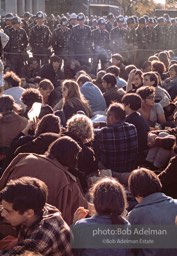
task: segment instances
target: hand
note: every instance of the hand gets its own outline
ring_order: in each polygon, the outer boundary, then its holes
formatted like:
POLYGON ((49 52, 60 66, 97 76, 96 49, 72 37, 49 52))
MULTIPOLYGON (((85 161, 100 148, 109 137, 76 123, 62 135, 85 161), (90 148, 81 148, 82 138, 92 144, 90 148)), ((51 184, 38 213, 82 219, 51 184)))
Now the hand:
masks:
POLYGON ((80 207, 75 211, 74 216, 73 223, 74 223, 79 220, 84 218, 88 215, 89 211, 90 210, 88 210, 83 207, 80 207))
POLYGON ((134 69, 130 71, 129 76, 129 80, 133 81, 132 80, 134 79, 136 70, 134 69))

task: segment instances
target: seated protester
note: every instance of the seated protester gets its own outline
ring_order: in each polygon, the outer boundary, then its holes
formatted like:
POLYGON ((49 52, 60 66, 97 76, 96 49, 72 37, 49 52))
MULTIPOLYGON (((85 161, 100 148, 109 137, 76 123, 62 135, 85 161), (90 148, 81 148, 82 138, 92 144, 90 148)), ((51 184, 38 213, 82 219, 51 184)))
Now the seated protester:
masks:
POLYGON ((149 130, 149 126, 148 124, 138 111, 141 107, 141 105, 142 101, 140 96, 135 93, 129 93, 125 95, 124 95, 122 99, 122 102, 125 108, 126 116, 126 117, 125 121, 132 124, 136 127, 137 131, 138 141, 138 152, 139 150, 138 157, 139 155, 138 160, 139 164, 141 164, 144 162, 148 151, 147 140, 149 130))
POLYGON ((160 83, 158 75, 154 72, 152 71, 143 74, 143 85, 146 86, 153 86, 155 89, 155 102, 157 102, 161 104, 163 108, 168 106, 170 103, 171 98, 168 92, 163 88, 159 85, 160 83))
POLYGON ((27 83, 28 83, 32 82, 35 77, 38 76, 39 76, 39 65, 37 61, 34 57, 30 57, 28 60, 28 63, 22 67, 21 76, 22 77, 26 79, 27 83))
POLYGON ((80 75, 77 80, 78 85, 79 84, 81 92, 88 101, 93 114, 95 113, 93 112, 104 111, 105 111, 106 107, 106 103, 103 94, 99 88, 94 84, 92 82, 91 78, 87 75, 80 75))
POLYGON ((176 98, 177 94, 177 85, 176 87, 177 81, 177 64, 174 64, 169 67, 169 73, 170 77, 165 80, 162 85, 164 89, 166 89, 170 95, 172 100, 174 100, 176 98))
POLYGON ((101 70, 97 72, 96 77, 97 78, 93 79, 93 83, 103 92, 101 93, 105 92, 105 91, 102 85, 102 78, 106 73, 106 71, 102 70, 101 70))
POLYGON ((79 111, 83 111, 87 116, 91 117, 92 113, 88 102, 83 95, 80 90, 78 83, 72 80, 65 80, 63 84, 62 93, 62 97, 63 97, 59 102, 54 108, 54 110, 60 110, 61 112, 56 115, 58 115, 59 114, 65 116, 60 120, 63 120, 62 124, 65 126, 67 120, 79 111), (65 123, 64 120, 65 118, 65 123))
POLYGON ((161 80, 164 81, 167 77, 168 79, 168 74, 166 72, 166 68, 163 62, 155 60, 154 59, 151 63, 151 65, 152 71, 153 71, 157 72, 160 76, 161 80))
MULTIPOLYGON (((144 168, 139 169, 135 170, 131 173, 128 181, 129 185, 129 189, 134 197, 135 197, 138 203, 128 215, 128 219, 132 225, 175 225, 175 221, 177 210, 177 201, 161 192, 162 185, 157 175, 153 172, 149 170, 144 168)), ((167 256, 165 255, 175 256, 177 253, 177 249, 144 248, 136 249, 136 255, 142 255, 146 256, 150 255, 159 256, 167 256)))
POLYGON ((90 176, 98 175, 98 164, 96 160, 95 153, 92 147, 92 143, 94 138, 94 133, 93 124, 91 120, 86 116, 82 114, 76 114, 71 117, 67 122, 66 126, 67 128, 65 133, 64 134, 69 136, 76 140, 82 149, 79 153, 78 158, 78 162, 77 166, 78 172, 72 173, 74 174, 79 178, 82 188, 85 193, 88 189, 87 178, 90 176))
POLYGON ((28 134, 29 129, 34 125, 34 123, 30 121, 29 121, 27 125, 18 135, 13 141, 10 148, 9 153, 6 160, 4 164, 6 168, 11 161, 11 160, 20 153, 34 153, 43 154, 47 151, 50 144, 59 137, 61 128, 60 121, 59 117, 58 117, 53 114, 49 114, 42 117, 42 119, 36 124, 36 128, 34 134, 35 135, 32 135, 28 134))
POLYGON ((59 56, 54 55, 50 57, 50 62, 49 64, 45 64, 41 67, 40 72, 40 74, 41 78, 45 79, 49 79, 51 81, 55 88, 56 88, 58 84, 58 80, 63 80, 64 78, 64 74, 61 70, 62 60, 59 56))
POLYGON ((111 169, 111 171, 117 173, 121 173, 130 172, 137 167, 138 151, 138 140, 137 133, 136 129, 134 125, 126 122, 125 120, 126 116, 125 110, 122 104, 118 103, 112 103, 108 109, 107 114, 107 126, 100 129, 97 133, 95 139, 95 143, 98 160, 102 163, 103 167, 105 167, 101 169, 111 169))
POLYGON ((32 107, 33 103, 37 102, 42 103, 42 99, 43 99, 41 94, 38 89, 30 88, 26 89, 22 94, 21 98, 22 102, 26 105, 26 109, 24 115, 26 117, 28 117, 28 112, 32 107))
POLYGON ((123 58, 122 55, 118 54, 120 53, 116 53, 112 55, 112 65, 116 66, 120 68, 120 77, 124 79, 126 79, 126 75, 125 66, 123 62, 123 58))
POLYGON ((177 157, 176 152, 177 154, 177 149, 175 146, 174 150, 175 152, 175 156, 171 158, 167 166, 158 176, 162 184, 162 192, 169 196, 173 197, 173 198, 177 199, 177 188, 176 184, 177 176, 177 168, 176 170, 177 162, 177 157))
POLYGON ((12 96, 6 95, 4 95, 0 97, 0 166, 3 167, 4 161, 6 157, 9 153, 10 147, 13 140, 26 126, 28 122, 28 120, 24 117, 20 116, 18 113, 21 108, 16 104, 12 96))
POLYGON ((155 88, 151 86, 143 86, 137 90, 137 94, 141 96, 142 100, 142 105, 139 111, 144 118, 148 123, 150 127, 154 128, 156 124, 158 124, 162 126, 164 126, 166 122, 166 120, 163 108, 161 104, 159 103, 155 103, 155 88))
POLYGON ((74 213, 79 206, 83 206, 87 208, 87 201, 83 196, 80 189, 75 176, 69 171, 76 167, 78 155, 81 149, 79 145, 71 137, 63 136, 55 141, 51 144, 48 151, 46 155, 41 155, 29 153, 20 154, 12 161, 3 174, 0 180, 0 190, 4 188, 9 180, 22 177, 28 175, 28 176, 37 178, 45 182, 49 189, 48 200, 47 202, 57 207, 62 213, 64 219, 68 224, 72 224, 74 213))
MULTIPOLYGON (((94 215, 88 218, 84 218, 88 215, 88 210, 79 207, 75 214, 75 221, 78 220, 75 224, 73 228, 74 234, 76 234, 85 228, 86 231, 88 227, 95 227, 103 225, 115 225, 120 225, 125 228, 131 225, 129 223, 125 218, 126 208, 127 207, 126 194, 124 189, 122 185, 115 179, 109 177, 105 177, 97 181, 90 190, 91 200, 92 198, 96 212, 94 215), (83 216, 81 220, 81 216, 83 216)), ((129 248, 119 248, 121 247, 113 248, 108 248, 100 248, 96 249, 90 248, 74 249, 74 255, 77 256, 91 255, 118 256, 116 255, 126 256, 130 255, 129 248)), ((77 244, 85 244, 87 237, 85 236, 80 236, 77 244)), ((90 246, 92 245, 90 240, 90 246)), ((121 235, 119 237, 121 240, 121 235)))
POLYGON ((63 219, 60 211, 52 205, 46 204, 47 201, 48 191, 46 184, 42 181, 36 178, 28 177, 21 177, 23 178, 9 181, 0 193, 0 197, 2 201, 2 206, 1 215, 17 232, 18 238, 13 247, 6 250, 1 250, 0 255, 22 255, 26 250, 30 250, 36 253, 40 253, 45 256, 69 255, 68 256, 72 255, 70 240, 70 236, 71 232, 69 227, 63 219))
POLYGON ((5 74, 3 78, 4 80, 4 95, 9 95, 13 97, 16 103, 20 105, 24 108, 24 106, 21 99, 22 94, 25 90, 25 89, 21 87, 21 79, 12 71, 10 71, 5 74))
POLYGON ((116 66, 111 66, 106 69, 106 73, 110 73, 114 75, 116 77, 117 85, 118 88, 124 88, 122 89, 126 88, 127 84, 127 83, 124 79, 119 77, 120 73, 120 68, 116 66))
POLYGON ((39 84, 39 91, 41 94, 43 98, 43 104, 48 104, 48 100, 51 93, 54 89, 54 87, 51 81, 47 79, 43 79, 39 84))
POLYGON ((122 88, 119 89, 116 84, 117 84, 116 78, 113 74, 107 73, 102 78, 102 83, 104 90, 105 88, 105 93, 103 93, 104 97, 105 98, 107 107, 113 102, 121 102, 121 99, 125 92, 122 88))
POLYGON ((127 93, 136 93, 137 89, 143 86, 143 74, 141 70, 134 68, 136 69, 132 69, 129 74, 128 77, 127 85, 126 90, 127 93))

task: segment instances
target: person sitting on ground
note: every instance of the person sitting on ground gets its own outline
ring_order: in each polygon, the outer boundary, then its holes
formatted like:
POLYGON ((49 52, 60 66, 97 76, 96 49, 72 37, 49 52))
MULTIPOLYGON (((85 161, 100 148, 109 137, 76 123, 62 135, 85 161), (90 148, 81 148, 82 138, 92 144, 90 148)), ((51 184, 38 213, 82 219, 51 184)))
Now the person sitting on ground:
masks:
MULTIPOLYGON (((92 216, 88 218, 84 218, 88 215, 88 210, 82 208, 78 208, 76 212, 74 221, 77 221, 73 228, 74 234, 81 231, 83 227, 86 231, 89 226, 98 225, 121 225, 122 227, 126 227, 130 226, 129 222, 125 219, 127 203, 125 190, 121 184, 115 179, 109 177, 105 177, 97 181, 90 190, 90 195, 94 205, 96 213, 92 216)), ((116 247, 118 248, 104 248, 94 249, 90 248, 76 249, 73 251, 75 256, 93 255, 118 256, 116 255, 129 256, 129 248, 122 248, 116 247)), ((85 236, 80 236, 80 241, 76 241, 81 244, 88 238, 85 236)))
MULTIPOLYGON (((177 200, 174 199, 167 196, 161 192, 162 188, 162 185, 158 177, 154 172, 144 168, 140 168, 135 170, 131 173, 128 181, 129 189, 134 197, 135 197, 138 203, 128 215, 128 219, 132 225, 160 225, 158 226, 167 225, 175 225, 175 221, 177 210, 177 200)), ((168 255, 172 256, 176 256, 177 252, 177 249, 167 249, 143 248, 141 249, 137 249, 136 255, 144 255, 146 256, 151 255, 160 256, 158 255, 164 256, 168 255)))
POLYGON ((51 81, 47 79, 43 79, 39 84, 39 90, 43 98, 43 104, 48 104, 48 100, 51 93, 54 89, 54 87, 51 81))
POLYGON ((126 90, 127 93, 134 93, 138 90, 137 89, 143 86, 143 74, 141 70, 137 69, 132 69, 129 74, 128 77, 127 85, 126 90))
POLYGON ((0 180, 0 190, 4 188, 9 180, 22 177, 27 175, 33 177, 35 177, 45 182, 49 189, 48 202, 49 203, 57 207, 62 213, 63 217, 68 224, 72 224, 74 213, 79 206, 83 206, 87 208, 88 206, 87 202, 83 195, 77 182, 76 177, 69 171, 76 167, 79 151, 80 153, 81 149, 77 142, 68 136, 64 136, 54 141, 50 146, 47 153, 43 155, 28 153, 19 154, 10 164, 6 169, 3 174, 0 180))
POLYGON ((76 140, 82 149, 78 156, 78 162, 77 169, 78 167, 78 172, 75 171, 76 176, 79 178, 82 188, 85 193, 88 191, 88 177, 96 175, 97 177, 98 173, 98 165, 92 145, 94 138, 94 133, 93 124, 91 120, 86 116, 82 114, 77 114, 68 119, 66 126, 67 128, 64 134, 71 137, 76 140))
POLYGON ((117 83, 116 78, 113 74, 109 73, 106 73, 102 78, 102 83, 104 90, 105 88, 105 93, 103 94, 106 101, 107 108, 113 102, 121 102, 121 99, 125 92, 122 88, 119 89, 116 85, 117 83))
POLYGON ((138 148, 139 154, 138 160, 139 164, 142 164, 145 160, 148 150, 147 141, 149 129, 149 125, 148 124, 138 111, 141 107, 142 101, 141 97, 135 93, 129 93, 125 95, 124 95, 122 99, 122 102, 125 108, 126 116, 127 114, 125 121, 132 124, 136 127, 137 131, 138 141, 138 148))
POLYGON ((85 75, 80 75, 77 80, 78 85, 79 84, 81 92, 88 101, 93 114, 94 116, 94 112, 102 111, 101 112, 105 111, 106 107, 106 103, 103 95, 101 91, 97 86, 92 83, 92 79, 89 76, 85 75))
POLYGON ((115 75, 117 83, 117 87, 120 88, 124 88, 122 89, 126 88, 127 84, 127 82, 122 78, 120 78, 120 68, 116 66, 111 66, 106 69, 106 73, 110 73, 114 75, 115 75))
POLYGON ((36 178, 28 177, 23 177, 19 179, 9 181, 0 193, 0 198, 2 201, 1 215, 11 226, 17 230, 18 237, 16 243, 13 247, 6 250, 1 250, 0 255, 22 255, 26 250, 30 250, 36 253, 40 253, 45 256, 53 255, 51 256, 63 255, 72 256, 72 251, 70 241, 71 232, 69 227, 63 219, 60 211, 52 205, 46 204, 47 201, 48 191, 46 184, 42 181, 36 178))

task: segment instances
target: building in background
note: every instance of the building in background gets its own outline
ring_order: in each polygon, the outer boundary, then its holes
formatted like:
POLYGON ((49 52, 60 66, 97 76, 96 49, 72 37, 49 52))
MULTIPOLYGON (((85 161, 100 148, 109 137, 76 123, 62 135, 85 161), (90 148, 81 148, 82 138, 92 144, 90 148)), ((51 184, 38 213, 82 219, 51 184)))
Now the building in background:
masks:
POLYGON ((2 16, 8 13, 18 14, 19 16, 23 16, 26 11, 30 11, 28 12, 35 14, 37 11, 42 10, 40 11, 45 11, 45 0, 0 0, 0 13, 2 16))

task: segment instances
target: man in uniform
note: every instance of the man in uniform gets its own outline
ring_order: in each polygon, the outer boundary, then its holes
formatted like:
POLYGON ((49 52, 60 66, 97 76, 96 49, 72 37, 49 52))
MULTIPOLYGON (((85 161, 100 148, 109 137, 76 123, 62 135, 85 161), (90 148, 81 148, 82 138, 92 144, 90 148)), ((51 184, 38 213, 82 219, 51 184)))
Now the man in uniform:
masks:
POLYGON ((136 58, 137 42, 137 36, 135 28, 136 27, 136 23, 134 18, 133 17, 129 17, 127 20, 127 25, 126 42, 126 46, 128 53, 127 59, 129 63, 135 63, 136 58))
POLYGON ((33 27, 32 28, 30 34, 30 44, 32 48, 33 55, 37 60, 39 64, 43 65, 44 63, 48 63, 48 59, 50 54, 50 49, 51 32, 48 26, 44 25, 44 21, 45 17, 44 18, 44 13, 40 11, 36 15, 36 20, 37 24, 33 27))
POLYGON ((104 18, 100 18, 98 21, 98 28, 94 29, 92 32, 92 37, 94 53, 93 59, 92 70, 95 75, 96 73, 99 61, 100 59, 101 63, 101 67, 103 70, 104 65, 109 59, 109 51, 108 53, 109 47, 109 33, 105 28, 106 22, 104 18))
POLYGON ((81 66, 84 65, 88 65, 90 56, 91 54, 91 31, 90 27, 84 24, 85 20, 85 16, 83 13, 79 13, 77 17, 77 20, 79 24, 73 27, 71 35, 71 49, 73 50, 74 58, 80 62, 81 66))
POLYGON ((18 75, 21 75, 21 69, 22 69, 24 65, 24 61, 25 61, 27 57, 27 53, 28 37, 25 30, 21 28, 21 20, 19 17, 15 16, 12 21, 13 26, 11 27, 13 28, 9 29, 7 33, 9 37, 9 41, 6 47, 7 47, 9 54, 9 58, 8 58, 13 71, 18 75))
POLYGON ((59 26, 53 31, 51 41, 52 46, 54 50, 55 54, 56 55, 60 57, 64 60, 64 71, 68 62, 70 50, 69 47, 69 43, 71 35, 71 31, 70 28, 66 27, 68 26, 68 20, 66 17, 62 17, 60 21, 60 26, 59 26))
POLYGON ((110 39, 112 46, 111 44, 112 52, 115 53, 121 53, 121 55, 123 55, 122 52, 125 51, 125 47, 126 47, 125 43, 127 30, 124 27, 125 20, 123 16, 121 15, 120 15, 116 18, 117 22, 117 27, 113 28, 110 33, 110 39))

